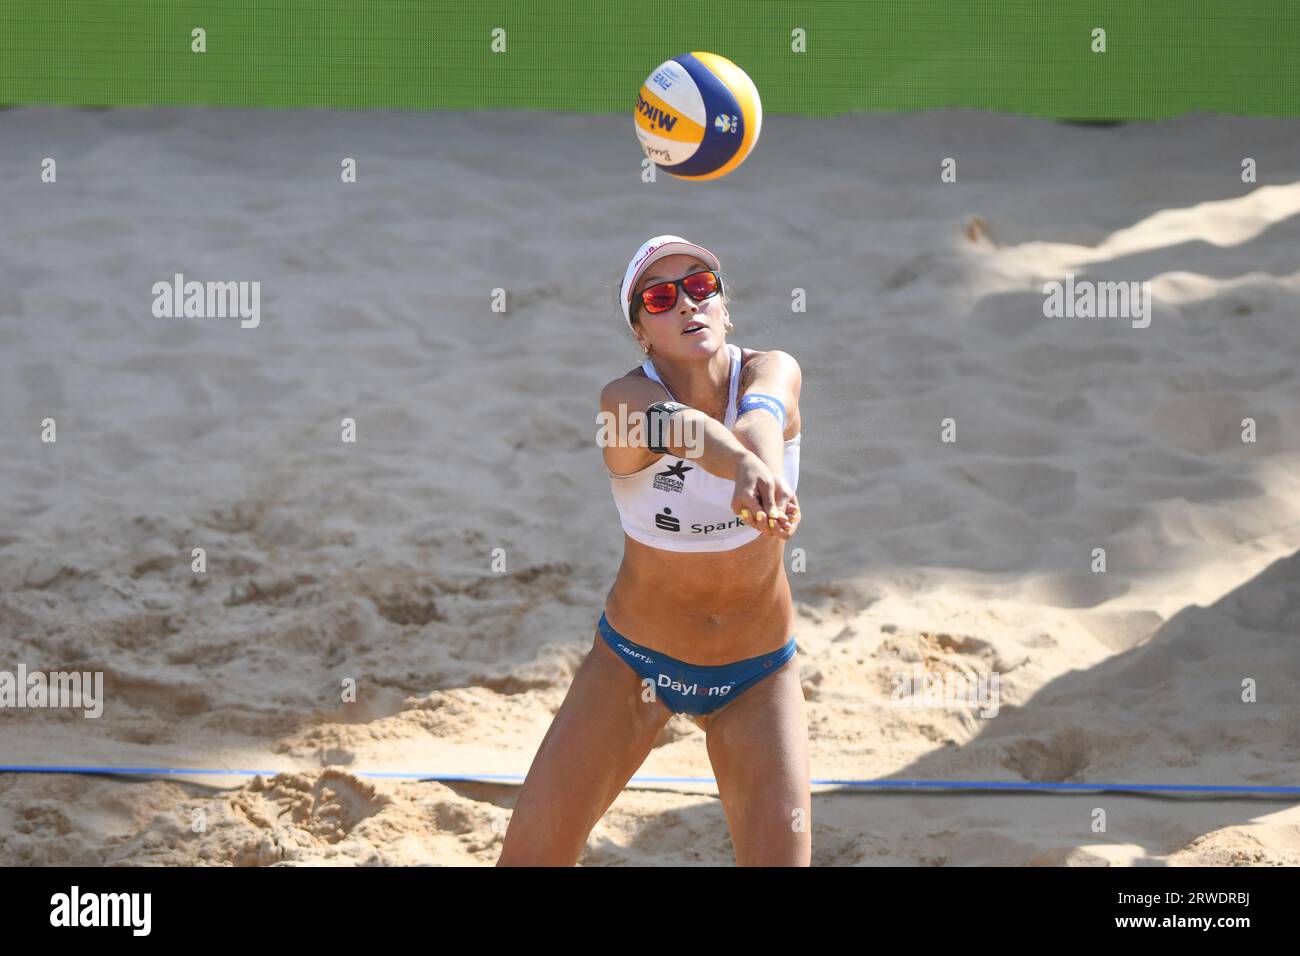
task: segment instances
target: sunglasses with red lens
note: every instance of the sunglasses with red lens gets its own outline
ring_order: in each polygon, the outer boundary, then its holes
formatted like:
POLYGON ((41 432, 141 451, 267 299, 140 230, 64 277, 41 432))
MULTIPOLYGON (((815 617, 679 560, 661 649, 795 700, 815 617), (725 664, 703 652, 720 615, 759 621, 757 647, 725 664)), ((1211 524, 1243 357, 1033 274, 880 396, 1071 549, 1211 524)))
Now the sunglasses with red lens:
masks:
POLYGON ((648 287, 640 293, 641 302, 648 313, 655 314, 664 312, 674 307, 677 303, 679 286, 696 302, 713 297, 722 291, 722 283, 719 275, 713 271, 700 271, 679 279, 663 282, 648 287))

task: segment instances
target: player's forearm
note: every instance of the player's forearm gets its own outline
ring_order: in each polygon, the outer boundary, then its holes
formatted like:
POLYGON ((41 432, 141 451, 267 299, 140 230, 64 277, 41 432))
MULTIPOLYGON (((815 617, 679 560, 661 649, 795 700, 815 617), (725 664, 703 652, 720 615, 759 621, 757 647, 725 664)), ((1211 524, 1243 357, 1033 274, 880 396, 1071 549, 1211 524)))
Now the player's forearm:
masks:
POLYGON ((761 409, 743 413, 738 420, 734 430, 734 435, 741 445, 756 455, 774 474, 784 478, 784 439, 781 425, 775 417, 766 411, 761 409))
POLYGON ((734 481, 741 461, 751 454, 750 449, 720 422, 698 409, 687 408, 675 413, 672 418, 681 422, 666 432, 664 445, 670 454, 690 461, 707 472, 734 481))

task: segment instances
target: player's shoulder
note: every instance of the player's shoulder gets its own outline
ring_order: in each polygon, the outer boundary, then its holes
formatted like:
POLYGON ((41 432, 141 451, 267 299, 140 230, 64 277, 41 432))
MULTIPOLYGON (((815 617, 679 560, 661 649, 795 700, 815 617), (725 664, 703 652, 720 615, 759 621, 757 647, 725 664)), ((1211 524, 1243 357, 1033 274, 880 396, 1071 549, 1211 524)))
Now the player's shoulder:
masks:
POLYGON ((783 350, 775 349, 765 351, 741 348, 741 368, 751 373, 756 372, 760 367, 766 372, 775 369, 786 369, 796 377, 801 377, 801 369, 796 359, 789 353, 783 350))
POLYGON ((789 353, 781 349, 760 350, 741 348, 742 360, 742 366, 748 364, 752 361, 760 360, 798 364, 794 357, 789 353))
POLYGON ((647 383, 656 388, 663 388, 659 384, 650 379, 642 366, 637 365, 622 375, 606 383, 603 390, 616 389, 643 389, 647 383))
POLYGON ((602 409, 614 409, 620 404, 638 403, 645 405, 667 398, 667 392, 663 387, 649 378, 641 367, 637 366, 625 374, 606 383, 602 389, 600 399, 602 409))

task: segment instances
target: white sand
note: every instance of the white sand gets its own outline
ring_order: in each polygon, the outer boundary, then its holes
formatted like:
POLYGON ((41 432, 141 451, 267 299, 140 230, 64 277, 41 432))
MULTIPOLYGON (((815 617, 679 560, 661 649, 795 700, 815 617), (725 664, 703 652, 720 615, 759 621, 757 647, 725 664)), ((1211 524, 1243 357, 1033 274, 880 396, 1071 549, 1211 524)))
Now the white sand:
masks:
MULTIPOLYGON (((236 776, 124 781, 68 775, 0 775, 0 863, 494 863, 515 787, 361 778, 357 771, 523 774, 591 639, 623 542, 594 438, 598 388, 638 361, 613 300, 627 257, 648 235, 675 231, 715 249, 732 281, 737 344, 790 350, 804 367, 801 546, 808 571, 792 575, 815 777, 1300 786, 1300 270, 1300 122, 1204 117, 1103 129, 965 112, 820 119, 769 116, 757 152, 736 175, 709 185, 642 184, 630 118, 542 114, 381 114, 18 110, 0 114, 0 668, 104 670, 108 687, 102 719, 56 710, 0 710, 0 763, 287 770, 275 781, 236 776), (918 663, 949 670, 959 661, 1001 674, 1001 709, 995 719, 891 703, 889 677, 918 663), (237 319, 154 318, 150 287, 179 271, 188 279, 261 281, 261 326, 242 330, 237 319), (1153 282, 1151 327, 1117 319, 1043 318, 1042 284, 1076 278, 1153 282), (339 183, 341 157, 358 158, 360 182, 339 183), (1259 186, 1239 181, 1243 156, 1258 161, 1259 186), (44 156, 58 160, 58 184, 38 181, 44 156), (358 420, 358 444, 338 441, 344 416, 358 420), (792 288, 808 290, 808 313, 789 313, 792 288), (489 310, 493 288, 509 290, 509 314, 489 310), (946 156, 958 160, 958 184, 938 183, 946 156), (57 445, 38 442, 44 417, 57 419, 57 445), (358 703, 338 702, 343 678, 358 680, 358 703), (957 418, 957 443, 939 442, 940 420, 957 418), (194 546, 208 549, 208 573, 189 571, 194 546), (1090 572, 1092 548, 1107 549, 1107 573, 1090 572), (1258 703, 1241 703, 1242 679, 1258 681, 1258 703), (509 573, 491 572, 492 549, 504 548, 509 573), (1245 417, 1257 422, 1257 443, 1239 440, 1245 417)), ((820 792, 814 799, 814 864, 1300 864, 1299 802, 1098 795, 820 792), (1093 808, 1107 810, 1107 833, 1092 831, 1093 808)), ((592 835, 583 864, 731 863, 725 819, 709 785, 626 790, 592 835)), ((702 732, 675 717, 640 775, 709 777, 702 732)))

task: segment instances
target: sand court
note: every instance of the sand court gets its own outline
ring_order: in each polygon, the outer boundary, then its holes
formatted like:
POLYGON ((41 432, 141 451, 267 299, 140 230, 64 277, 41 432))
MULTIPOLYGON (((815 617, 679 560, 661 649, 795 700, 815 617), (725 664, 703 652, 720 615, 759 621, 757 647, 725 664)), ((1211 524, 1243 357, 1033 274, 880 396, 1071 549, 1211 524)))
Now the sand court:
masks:
MULTIPOLYGON (((0 714, 0 764, 222 770, 219 776, 0 774, 0 862, 12 864, 492 864, 522 775, 587 649, 623 545, 595 437, 601 385, 641 361, 615 303, 617 281, 637 242, 662 231, 695 237, 719 255, 729 279, 736 345, 790 351, 804 369, 801 481, 800 570, 790 570, 814 779, 1261 787, 1253 796, 813 790, 814 865, 1300 864, 1300 811, 1284 788, 1299 786, 1300 336, 1300 123, 1197 114, 1159 123, 1093 127, 963 111, 764 120, 762 152, 704 191, 668 181, 642 183, 626 116, 459 113, 19 109, 0 111, 0 488, 0 670, 102 672, 103 716, 39 707, 0 714), (154 283, 258 282, 257 317, 198 318, 155 308, 154 283), (1149 287, 1150 310, 1106 318, 1045 314, 1047 283, 1149 287), (897 677, 997 674, 998 700, 895 707, 897 677), (957 153, 957 182, 940 183, 941 159, 957 153), (59 159, 57 183, 40 181, 43 156, 59 159), (1099 800, 1109 812, 1107 833, 1089 827, 1099 800), (1259 183, 1241 181, 1242 156, 1256 160, 1259 183), (344 156, 357 158, 355 183, 339 178, 344 156)), ((675 716, 588 843, 583 865, 733 862, 700 729, 675 716)))

